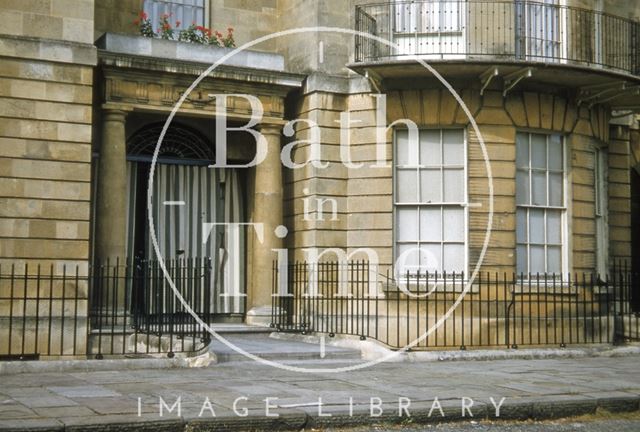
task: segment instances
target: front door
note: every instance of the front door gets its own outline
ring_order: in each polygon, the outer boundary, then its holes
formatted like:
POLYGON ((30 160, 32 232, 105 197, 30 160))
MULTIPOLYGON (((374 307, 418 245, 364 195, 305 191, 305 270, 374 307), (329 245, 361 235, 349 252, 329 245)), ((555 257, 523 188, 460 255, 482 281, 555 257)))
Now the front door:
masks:
POLYGON ((632 307, 634 312, 640 312, 640 223, 640 173, 632 167, 631 172, 631 206, 632 256, 632 263, 631 267, 632 271, 632 307))
MULTIPOLYGON (((183 281, 188 285, 190 276, 185 275, 192 260, 210 259, 211 265, 210 291, 206 293, 189 293, 200 302, 209 299, 208 309, 214 314, 213 320, 236 316, 240 321, 245 313, 245 259, 244 230, 240 227, 234 230, 224 224, 243 223, 242 175, 238 170, 208 168, 213 158, 208 152, 209 144, 195 133, 188 134, 173 125, 168 131, 163 142, 165 150, 161 151, 156 163, 153 178, 151 207, 148 209, 148 195, 151 161, 144 146, 133 144, 128 148, 138 154, 129 154, 128 171, 129 184, 128 211, 128 243, 129 255, 148 261, 158 260, 157 251, 164 261, 183 267, 183 281), (179 137, 173 140, 171 135, 179 132, 179 137), (149 222, 149 209, 153 225, 149 222), (155 243, 151 233, 155 233, 155 243)), ((153 133, 147 133, 154 148, 157 141, 153 133)))

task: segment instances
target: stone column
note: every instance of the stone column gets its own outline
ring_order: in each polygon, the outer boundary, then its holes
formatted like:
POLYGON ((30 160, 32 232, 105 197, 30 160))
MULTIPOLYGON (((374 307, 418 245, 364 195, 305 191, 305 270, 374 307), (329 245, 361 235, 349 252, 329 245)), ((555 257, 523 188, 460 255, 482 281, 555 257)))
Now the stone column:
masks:
POLYGON ((102 114, 103 121, 102 130, 102 137, 99 161, 97 184, 96 226, 95 235, 96 247, 95 251, 98 262, 104 264, 108 258, 112 263, 119 257, 123 265, 126 257, 126 222, 127 214, 126 209, 127 183, 126 160, 126 143, 125 126, 126 112, 118 110, 105 110, 102 114))
POLYGON ((630 116, 611 120, 608 148, 608 209, 609 231, 609 255, 611 264, 629 263, 632 257, 631 202, 631 129, 636 121, 630 116))
POLYGON ((280 157, 281 145, 281 128, 274 125, 267 125, 260 128, 260 132, 266 137, 268 153, 265 160, 255 168, 254 203, 253 208, 252 223, 257 224, 262 223, 265 231, 261 242, 255 230, 253 230, 252 273, 251 281, 248 291, 248 301, 247 324, 267 325, 271 322, 272 264, 278 255, 271 250, 281 248, 283 242, 275 233, 276 228, 283 224, 283 191, 282 168, 280 157))

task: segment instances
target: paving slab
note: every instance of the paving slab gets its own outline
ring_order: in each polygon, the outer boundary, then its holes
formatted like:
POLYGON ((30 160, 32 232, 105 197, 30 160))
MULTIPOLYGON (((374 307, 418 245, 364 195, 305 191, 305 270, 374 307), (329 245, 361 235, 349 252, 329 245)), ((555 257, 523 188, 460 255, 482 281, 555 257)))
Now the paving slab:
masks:
POLYGON ((48 390, 68 398, 93 398, 116 397, 121 396, 120 394, 108 389, 103 386, 93 385, 76 386, 47 387, 48 390))

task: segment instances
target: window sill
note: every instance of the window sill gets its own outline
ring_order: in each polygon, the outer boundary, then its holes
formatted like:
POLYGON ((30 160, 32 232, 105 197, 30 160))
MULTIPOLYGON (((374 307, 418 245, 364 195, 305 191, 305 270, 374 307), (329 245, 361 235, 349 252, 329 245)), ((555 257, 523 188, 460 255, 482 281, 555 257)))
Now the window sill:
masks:
POLYGON ((581 287, 576 287, 572 282, 571 284, 564 282, 562 283, 550 281, 541 282, 524 280, 522 281, 517 281, 512 285, 511 292, 512 294, 521 295, 539 294, 550 295, 576 295, 581 287))
MULTIPOLYGON (((439 280, 436 282, 421 280, 418 285, 416 282, 410 282, 407 287, 407 283, 388 283, 382 282, 383 286, 383 292, 392 294, 395 293, 400 293, 407 294, 407 290, 411 294, 417 296, 425 296, 429 293, 433 294, 441 294, 450 293, 461 294, 466 288, 468 281, 459 279, 446 279, 444 280, 439 280)), ((479 292, 479 285, 475 282, 470 288, 468 293, 475 293, 479 292)))
POLYGON ((432 31, 428 32, 394 31, 394 37, 426 37, 449 36, 463 36, 463 31, 448 30, 450 31, 432 31))
POLYGON ((611 292, 612 287, 604 284, 598 284, 597 280, 585 279, 584 283, 582 279, 569 281, 565 280, 560 281, 551 279, 543 280, 530 280, 525 279, 517 280, 513 285, 512 293, 519 294, 550 294, 577 295, 581 290, 588 289, 594 294, 599 295, 605 295, 611 292))
MULTIPOLYGON (((112 33, 105 33, 96 43, 98 49, 111 53, 132 56, 153 57, 168 60, 176 60, 201 63, 211 65, 233 51, 233 48, 219 47, 208 45, 202 45, 180 41, 112 33)), ((282 72, 285 68, 284 57, 280 55, 249 50, 244 50, 226 61, 224 66, 233 66, 282 72)))

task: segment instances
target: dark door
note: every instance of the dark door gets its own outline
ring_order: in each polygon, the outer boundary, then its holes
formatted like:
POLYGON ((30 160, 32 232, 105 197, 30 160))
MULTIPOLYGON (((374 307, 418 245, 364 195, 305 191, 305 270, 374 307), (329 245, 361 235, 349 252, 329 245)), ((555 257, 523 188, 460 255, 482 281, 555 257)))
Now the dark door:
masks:
POLYGON ((640 175, 635 169, 631 169, 631 218, 632 262, 632 307, 635 312, 640 312, 640 175))

